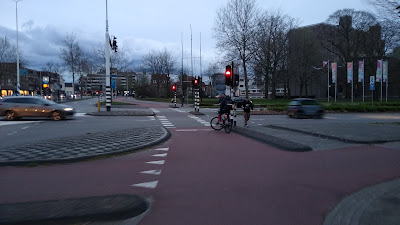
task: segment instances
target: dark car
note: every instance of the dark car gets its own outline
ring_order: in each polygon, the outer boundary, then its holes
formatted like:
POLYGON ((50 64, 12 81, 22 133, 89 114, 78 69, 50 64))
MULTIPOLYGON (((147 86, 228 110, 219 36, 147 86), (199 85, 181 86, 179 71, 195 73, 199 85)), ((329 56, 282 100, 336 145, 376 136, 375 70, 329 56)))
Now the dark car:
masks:
POLYGON ((12 96, 6 97, 0 100, 0 116, 4 116, 6 120, 14 120, 23 117, 49 117, 55 120, 60 120, 70 116, 73 116, 75 113, 74 109, 68 106, 56 103, 56 102, 49 100, 36 96, 12 96))
POLYGON ((241 108, 244 100, 244 98, 240 97, 233 97, 232 100, 232 102, 236 104, 237 108, 241 108))
POLYGON ((306 117, 311 117, 322 118, 324 114, 324 110, 321 106, 317 100, 309 98, 296 98, 291 101, 288 108, 288 115, 291 117, 301 118, 306 117))

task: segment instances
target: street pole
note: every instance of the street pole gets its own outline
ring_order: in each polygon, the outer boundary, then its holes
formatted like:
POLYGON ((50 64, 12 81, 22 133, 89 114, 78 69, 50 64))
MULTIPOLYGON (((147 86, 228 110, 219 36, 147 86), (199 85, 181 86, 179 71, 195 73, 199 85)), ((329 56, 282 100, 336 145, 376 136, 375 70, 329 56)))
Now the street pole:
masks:
POLYGON ((328 71, 327 82, 328 80, 327 85, 328 95, 327 96, 328 100, 328 104, 330 100, 329 101, 330 95, 330 89, 329 88, 330 84, 328 83, 330 83, 329 79, 330 71, 330 62, 328 59, 328 71))
POLYGON ((18 2, 22 0, 15 0, 16 4, 16 28, 17 46, 16 50, 17 62, 17 91, 16 95, 20 95, 20 78, 19 61, 19 40, 18 23, 18 2))
POLYGON ((106 26, 105 41, 105 45, 106 63, 106 77, 105 75, 106 83, 106 109, 107 111, 111 111, 111 96, 110 77, 110 49, 109 42, 108 23, 108 4, 107 0, 106 1, 106 26))

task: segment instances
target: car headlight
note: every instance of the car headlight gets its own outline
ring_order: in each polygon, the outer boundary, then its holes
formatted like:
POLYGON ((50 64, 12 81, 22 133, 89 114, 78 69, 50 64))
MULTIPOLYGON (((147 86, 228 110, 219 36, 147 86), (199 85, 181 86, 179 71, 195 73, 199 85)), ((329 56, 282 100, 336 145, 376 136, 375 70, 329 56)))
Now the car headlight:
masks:
POLYGON ((73 111, 73 108, 64 108, 65 111, 73 111))

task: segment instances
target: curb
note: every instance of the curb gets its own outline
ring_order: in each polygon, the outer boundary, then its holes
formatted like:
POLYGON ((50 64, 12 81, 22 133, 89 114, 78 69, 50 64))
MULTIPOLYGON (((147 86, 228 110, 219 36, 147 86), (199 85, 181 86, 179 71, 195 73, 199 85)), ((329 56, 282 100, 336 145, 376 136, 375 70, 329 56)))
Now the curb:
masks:
POLYGON ((398 224, 399 219, 398 206, 398 194, 400 186, 400 178, 395 178, 392 180, 370 186, 362 189, 343 198, 325 217, 323 225, 334 225, 338 224, 345 225, 355 225, 378 224, 398 224))
POLYGON ((88 156, 84 156, 72 158, 55 159, 41 160, 31 160, 7 162, 0 162, 0 166, 26 166, 27 164, 34 163, 39 163, 37 164, 46 163, 54 164, 59 163, 72 163, 92 159, 99 157, 111 156, 126 153, 131 153, 153 146, 157 145, 167 140, 171 137, 171 132, 167 129, 163 127, 161 127, 166 133, 163 137, 155 141, 144 144, 140 146, 132 147, 134 148, 128 147, 121 150, 107 153, 92 155, 88 156))
POLYGON ((361 141, 353 140, 344 138, 321 134, 315 132, 311 132, 284 127, 273 125, 267 125, 266 127, 272 128, 273 129, 277 129, 289 131, 303 134, 310 135, 316 137, 328 139, 332 140, 339 141, 347 143, 362 144, 380 144, 390 142, 395 142, 400 140, 379 140, 367 141, 369 140, 361 141))
POLYGON ((101 196, 48 201, 19 203, 3 204, 0 205, 0 224, 20 225, 25 224, 35 225, 44 224, 72 224, 82 222, 89 222, 94 221, 98 222, 103 221, 113 221, 135 217, 145 212, 149 207, 148 203, 142 198, 136 195, 118 194, 117 195, 101 196))
POLYGON ((205 114, 200 112, 190 111, 189 113, 193 115, 205 115, 205 114))
POLYGON ((295 152, 303 152, 312 151, 312 148, 309 146, 294 142, 279 138, 260 132, 244 128, 239 128, 241 129, 232 129, 233 132, 240 134, 247 137, 275 147, 280 149, 283 150, 295 152))

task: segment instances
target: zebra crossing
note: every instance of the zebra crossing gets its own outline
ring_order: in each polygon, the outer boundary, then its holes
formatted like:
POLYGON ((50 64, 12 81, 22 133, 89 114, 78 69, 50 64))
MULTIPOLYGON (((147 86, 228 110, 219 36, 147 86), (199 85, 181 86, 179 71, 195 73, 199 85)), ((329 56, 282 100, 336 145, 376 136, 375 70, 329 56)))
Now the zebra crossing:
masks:
POLYGON ((166 117, 167 116, 162 116, 160 115, 156 117, 158 118, 158 119, 164 127, 169 128, 176 128, 175 125, 172 124, 166 117))
POLYGON ((188 115, 189 118, 193 119, 202 124, 205 126, 210 126, 210 122, 208 121, 203 120, 203 119, 198 117, 194 115, 188 115))

